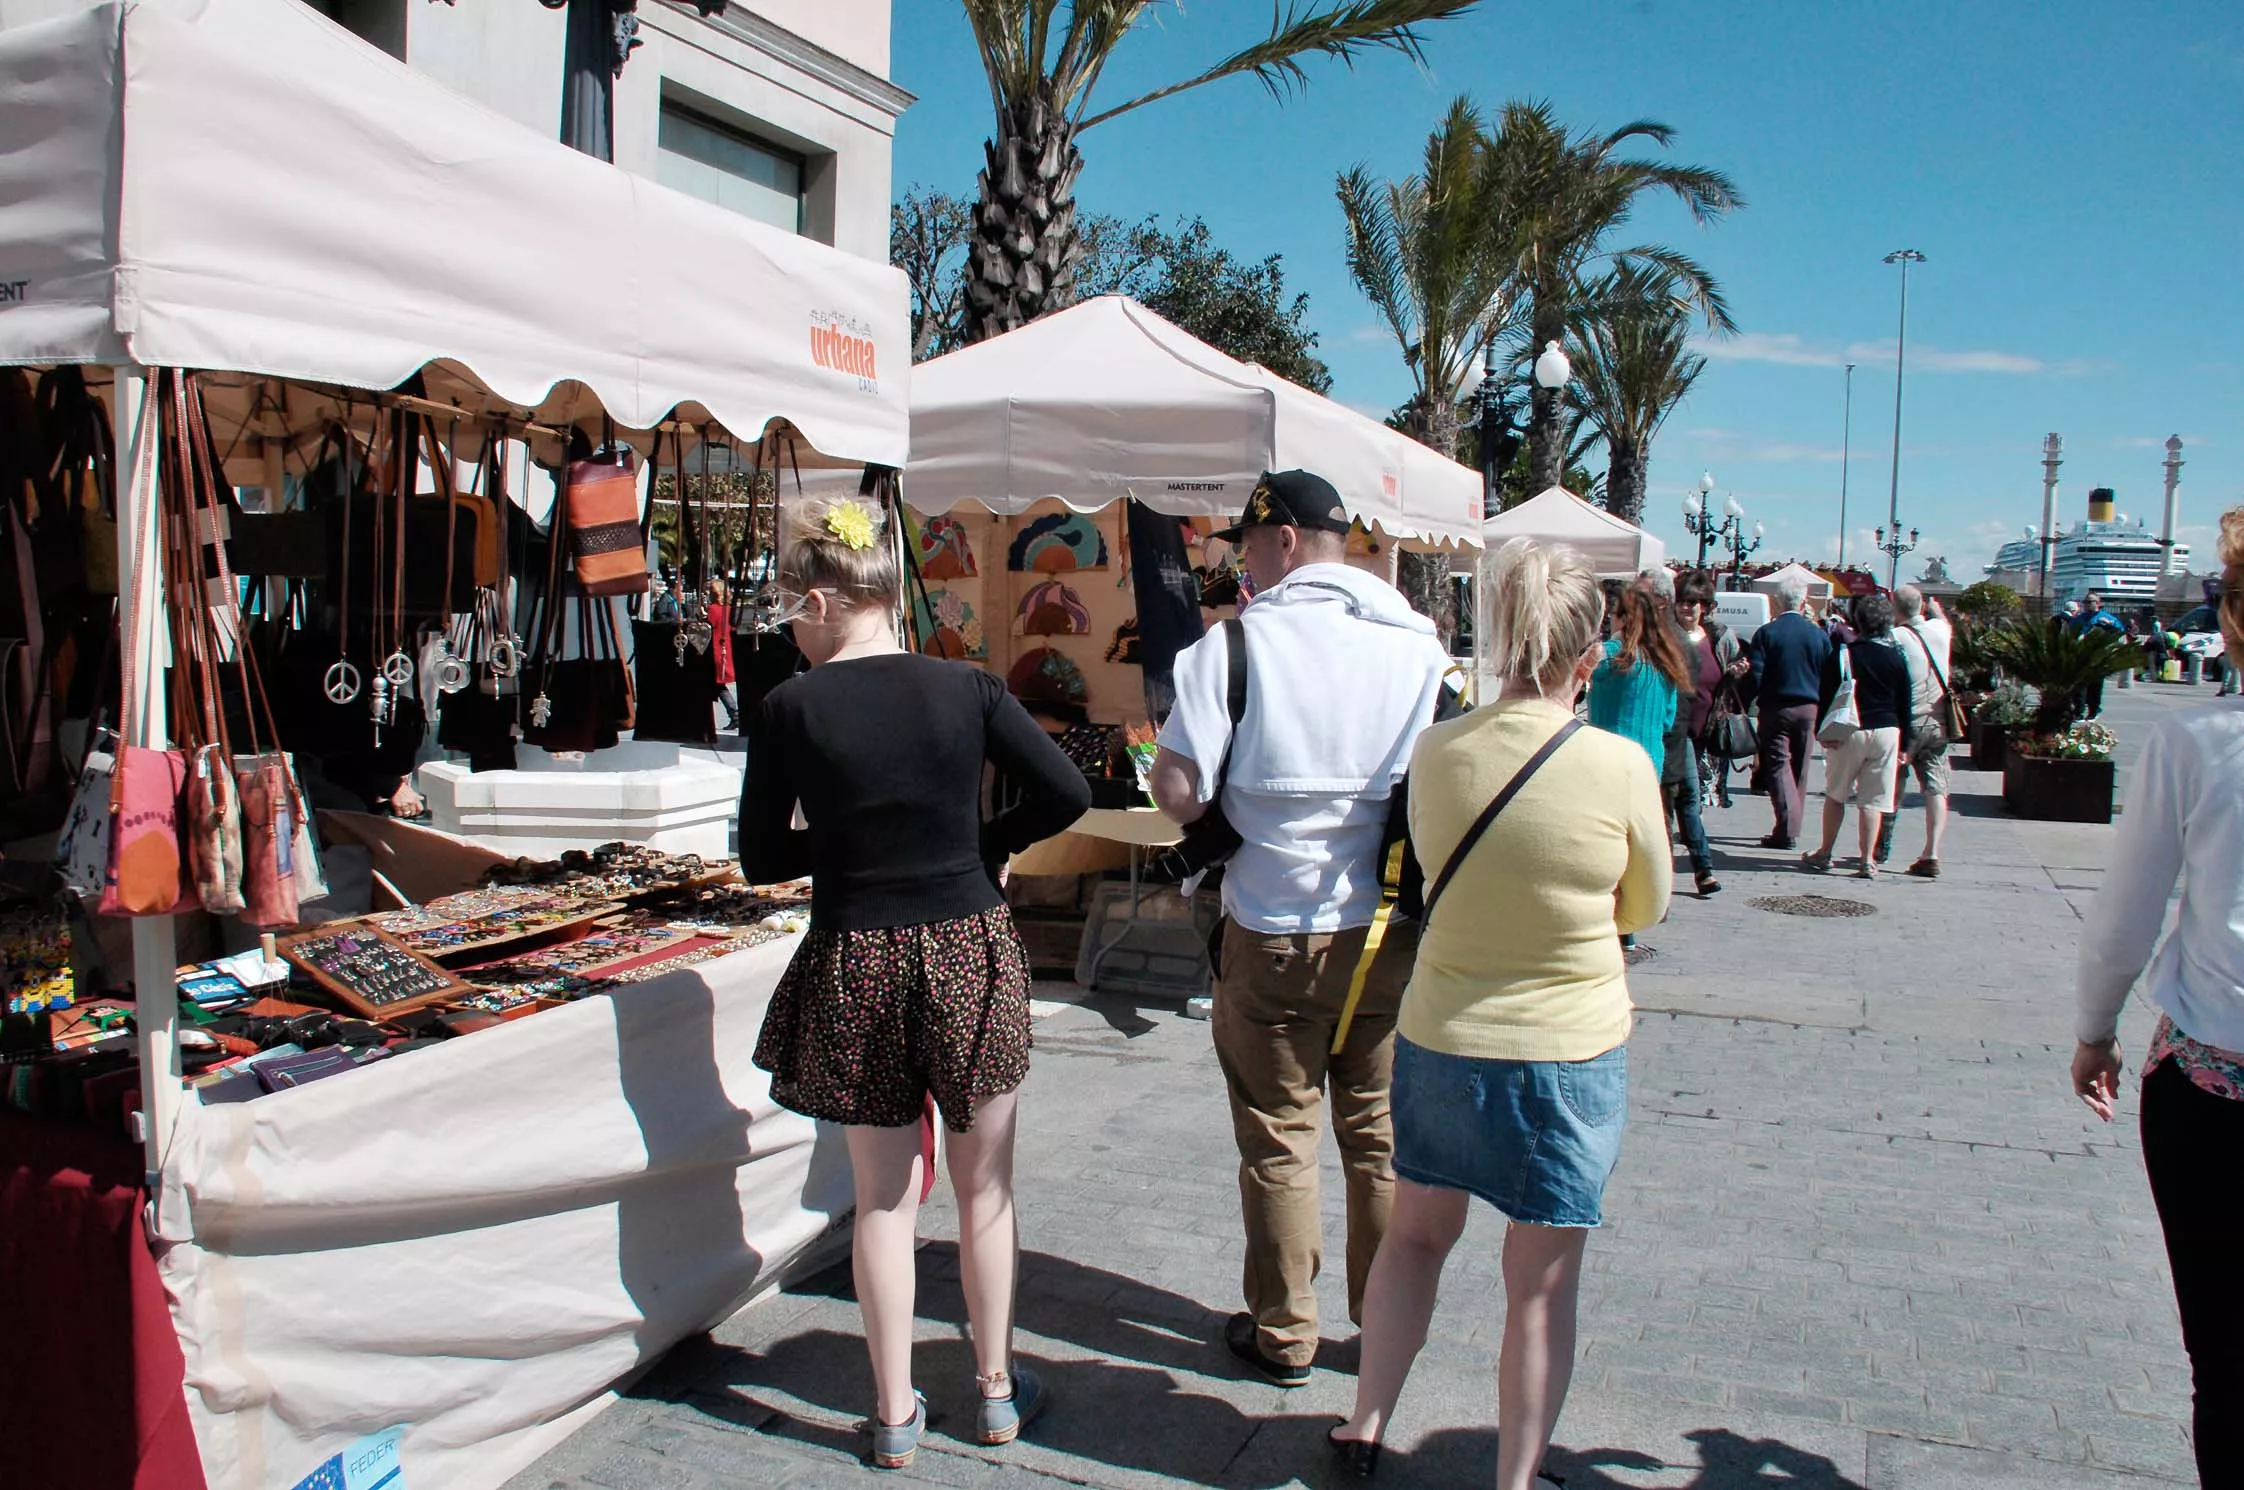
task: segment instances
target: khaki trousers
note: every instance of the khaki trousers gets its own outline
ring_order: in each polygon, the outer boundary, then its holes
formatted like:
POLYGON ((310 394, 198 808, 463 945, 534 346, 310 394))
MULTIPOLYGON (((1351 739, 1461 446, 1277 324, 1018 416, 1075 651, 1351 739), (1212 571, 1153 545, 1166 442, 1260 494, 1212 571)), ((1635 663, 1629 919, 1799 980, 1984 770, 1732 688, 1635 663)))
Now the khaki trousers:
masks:
POLYGON ((1349 1316, 1360 1324, 1364 1287, 1391 1210, 1393 1131, 1390 1097, 1396 1017, 1418 943, 1415 924, 1399 921, 1391 925, 1340 1054, 1330 1053, 1350 982, 1368 933, 1363 927, 1335 934, 1265 935, 1225 923, 1212 1020, 1213 1040, 1227 1083, 1240 1162, 1240 1188, 1245 1233, 1244 1296, 1266 1355, 1295 1366, 1311 1362, 1320 1340, 1314 1284, 1323 1260, 1318 1151, 1327 1089, 1346 1182, 1349 1316))

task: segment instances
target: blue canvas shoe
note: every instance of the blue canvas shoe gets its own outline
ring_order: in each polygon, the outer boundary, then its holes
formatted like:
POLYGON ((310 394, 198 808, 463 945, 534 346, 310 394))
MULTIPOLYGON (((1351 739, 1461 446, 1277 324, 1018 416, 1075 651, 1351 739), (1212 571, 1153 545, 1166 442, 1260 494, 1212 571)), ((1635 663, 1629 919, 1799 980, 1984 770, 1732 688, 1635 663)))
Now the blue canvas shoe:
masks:
POLYGON ((873 1442, 872 1461, 875 1467, 886 1469, 899 1469, 907 1467, 912 1463, 927 1425, 927 1407, 924 1395, 914 1391, 915 1410, 912 1418, 903 1424, 891 1425, 880 1423, 876 1417, 872 1425, 873 1442))
POLYGON ((1011 1374, 1012 1391, 1006 1398, 994 1399, 984 1396, 979 1404, 978 1439, 985 1446, 1000 1446, 1013 1442, 1046 1404, 1047 1394, 1040 1380, 1032 1371, 1017 1366, 1011 1374))

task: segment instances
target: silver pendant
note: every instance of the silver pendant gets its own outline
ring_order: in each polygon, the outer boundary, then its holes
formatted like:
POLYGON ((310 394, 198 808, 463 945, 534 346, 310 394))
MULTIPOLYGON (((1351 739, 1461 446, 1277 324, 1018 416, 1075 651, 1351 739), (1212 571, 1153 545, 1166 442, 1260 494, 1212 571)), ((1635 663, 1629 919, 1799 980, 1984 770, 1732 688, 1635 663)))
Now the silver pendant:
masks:
POLYGON ((533 700, 529 714, 530 723, 534 727, 543 728, 548 724, 551 712, 551 701, 542 691, 539 696, 533 700))
POLYGON ((407 686, 413 681, 415 666, 411 658, 400 649, 394 651, 382 662, 381 671, 391 684, 399 688, 407 686))
POLYGON ((324 695, 334 704, 346 705, 358 697, 362 686, 358 669, 347 660, 338 659, 326 672, 323 684, 324 695))
POLYGON ((393 700, 390 681, 385 674, 377 674, 372 681, 368 693, 371 717, 378 725, 391 723, 394 716, 393 700))
POLYGON ((472 680, 472 672, 467 664, 448 651, 437 663, 435 671, 435 685, 440 692, 448 695, 457 693, 465 689, 472 680))

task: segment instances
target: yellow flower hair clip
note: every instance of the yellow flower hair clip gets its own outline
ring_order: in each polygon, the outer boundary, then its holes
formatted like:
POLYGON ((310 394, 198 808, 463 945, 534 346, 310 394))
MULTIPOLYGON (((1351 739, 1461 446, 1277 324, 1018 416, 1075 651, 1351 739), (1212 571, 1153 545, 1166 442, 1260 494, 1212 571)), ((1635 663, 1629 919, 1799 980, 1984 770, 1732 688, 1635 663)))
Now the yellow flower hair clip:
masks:
POLYGON ((828 532, 854 551, 863 550, 872 546, 876 539, 876 525, 871 512, 861 503, 854 500, 844 500, 834 505, 828 514, 825 523, 828 532))

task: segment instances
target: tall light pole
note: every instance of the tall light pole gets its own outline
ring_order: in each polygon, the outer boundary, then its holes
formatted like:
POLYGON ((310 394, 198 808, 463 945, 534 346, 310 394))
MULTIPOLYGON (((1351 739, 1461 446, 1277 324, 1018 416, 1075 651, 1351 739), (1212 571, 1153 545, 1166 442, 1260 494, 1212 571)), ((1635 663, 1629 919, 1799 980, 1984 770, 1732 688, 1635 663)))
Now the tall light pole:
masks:
POLYGON ((1847 534, 1848 474, 1851 452, 1851 378, 1856 365, 1848 362, 1845 366, 1845 395, 1842 456, 1842 483, 1839 519, 1838 554, 1835 568, 1844 572, 1847 534))
MULTIPOLYGON (((1906 248, 1887 254, 1882 262, 1901 265, 1900 313, 1897 342, 1895 419, 1887 527, 1898 535, 1898 480, 1902 425, 1902 402, 1905 353, 1908 269, 1911 264, 1926 262, 1926 256, 1916 250, 1906 248)), ((1893 555, 1889 565, 1889 590, 1897 583, 1898 555, 1893 555)))
POLYGON ((2164 464, 2164 505, 2158 587, 2154 594, 2154 604, 2162 595, 2172 567, 2174 536, 2177 514, 2177 498, 2180 473, 2185 462, 2181 458, 2183 443, 2178 435, 2171 435, 2165 443, 2166 458, 2164 464))
POLYGON ((2062 439, 2056 431, 2046 434, 2043 446, 2044 494, 2043 518, 2039 534, 2038 599, 2042 610, 2046 616, 2053 546, 2056 536, 2056 496, 2062 459, 2062 439))
POLYGON ((1715 483, 1710 472, 1706 472, 1684 503, 1685 530, 1698 539, 1697 570, 1705 571, 1707 554, 1710 544, 1727 534, 1743 513, 1733 494, 1728 500, 1726 518, 1718 524, 1708 506, 1715 483))

